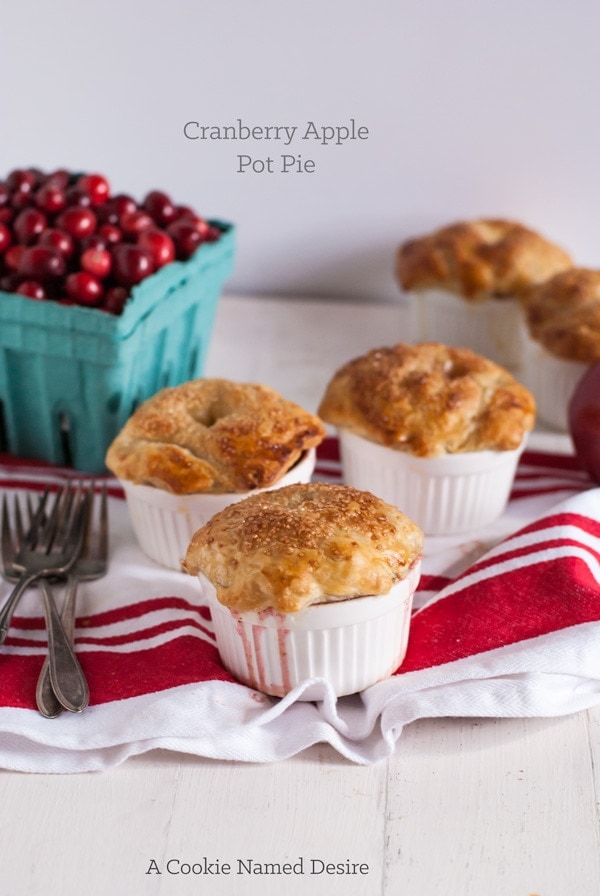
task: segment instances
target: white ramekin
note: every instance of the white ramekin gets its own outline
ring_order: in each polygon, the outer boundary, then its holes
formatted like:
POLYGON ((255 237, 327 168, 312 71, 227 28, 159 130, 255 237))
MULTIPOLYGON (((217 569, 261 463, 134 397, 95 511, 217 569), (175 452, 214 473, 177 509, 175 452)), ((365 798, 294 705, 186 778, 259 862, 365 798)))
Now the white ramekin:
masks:
MULTIPOLYGON (((215 514, 229 505, 245 498, 249 493, 204 494, 176 495, 155 487, 136 484, 122 480, 121 484, 125 492, 129 514, 136 539, 146 555, 163 566, 181 571, 181 564, 193 534, 215 514)), ((316 459, 316 449, 312 448, 305 453, 298 463, 270 488, 253 490, 252 494, 296 483, 310 482, 316 459)))
MULTIPOLYGON (((218 601, 214 587, 203 575, 199 576, 204 596, 210 606, 219 653, 224 666, 241 682, 266 694, 281 697, 303 682, 314 678, 323 679, 330 683, 336 696, 352 695, 393 674, 401 664, 407 650, 413 595, 420 577, 420 562, 416 562, 404 580, 396 584, 387 595, 368 596, 310 606, 296 613, 282 614, 274 610, 242 613, 230 610, 218 601)), ((305 700, 319 699, 323 690, 313 685, 306 688, 299 699, 305 700)))
POLYGON ((522 318, 522 311, 519 301, 515 298, 491 299, 479 302, 471 302, 444 290, 433 289, 413 293, 417 314, 417 330, 420 341, 433 341, 456 347, 465 347, 513 371, 518 371, 522 362, 523 350, 520 325, 522 318))
POLYGON ((426 535, 448 535, 471 531, 491 523, 502 514, 508 501, 519 458, 524 448, 525 440, 517 450, 495 451, 490 450, 450 454, 439 457, 420 457, 375 443, 350 433, 340 430, 340 448, 344 481, 348 485, 371 492, 397 507, 422 528, 426 535))
POLYGON ((540 421, 562 432, 568 432, 568 406, 573 393, 579 381, 588 368, 587 364, 555 357, 538 342, 527 336, 525 353, 521 377, 522 383, 533 393, 537 407, 537 416, 540 421))

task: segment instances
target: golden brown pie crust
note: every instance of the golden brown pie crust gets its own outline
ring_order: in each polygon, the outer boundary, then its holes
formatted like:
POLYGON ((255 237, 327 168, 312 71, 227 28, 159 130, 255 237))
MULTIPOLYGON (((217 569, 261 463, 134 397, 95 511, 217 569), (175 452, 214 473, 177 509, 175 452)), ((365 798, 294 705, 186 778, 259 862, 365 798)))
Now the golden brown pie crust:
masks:
POLYGON ((191 381, 179 386, 164 389, 139 406, 109 447, 105 463, 118 478, 138 484, 152 485, 175 494, 214 493, 240 493, 273 485, 296 463, 305 451, 318 445, 327 433, 322 421, 267 386, 207 378, 191 381))
POLYGON ((441 288, 471 301, 481 301, 492 298, 523 297, 532 287, 573 265, 569 254, 540 235, 518 223, 501 219, 481 219, 469 222, 460 222, 441 228, 430 234, 404 242, 396 252, 396 278, 403 289, 420 291, 435 288, 441 288))
POLYGON ((439 343, 402 344, 372 350, 365 355, 348 362, 337 371, 328 385, 318 411, 323 420, 339 428, 394 449, 425 457, 461 452, 515 449, 521 444, 524 434, 534 426, 535 404, 532 394, 503 368, 468 349, 448 347, 439 343))
POLYGON ((525 303, 525 315, 530 335, 552 354, 563 359, 586 363, 591 363, 600 360, 600 270, 574 268, 556 276, 533 291, 525 303))
POLYGON ((282 613, 294 613, 312 604, 387 593, 395 583, 405 578, 423 552, 423 532, 396 508, 370 493, 341 485, 315 483, 293 485, 254 495, 230 506, 217 514, 192 537, 183 566, 192 575, 203 574, 214 584, 220 603, 240 612, 274 609, 282 613))

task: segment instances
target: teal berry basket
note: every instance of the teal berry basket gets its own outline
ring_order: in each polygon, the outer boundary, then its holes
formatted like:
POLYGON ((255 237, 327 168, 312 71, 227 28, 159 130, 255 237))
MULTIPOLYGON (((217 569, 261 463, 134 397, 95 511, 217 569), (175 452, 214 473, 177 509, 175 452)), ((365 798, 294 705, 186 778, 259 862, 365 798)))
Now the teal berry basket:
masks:
POLYGON ((233 266, 236 228, 228 223, 211 221, 223 231, 218 241, 202 244, 188 261, 170 263, 132 289, 132 294, 120 317, 89 308, 36 300, 0 291, 0 450, 28 458, 39 459, 94 474, 106 472, 104 460, 108 446, 138 404, 162 388, 202 376, 219 297, 233 266))

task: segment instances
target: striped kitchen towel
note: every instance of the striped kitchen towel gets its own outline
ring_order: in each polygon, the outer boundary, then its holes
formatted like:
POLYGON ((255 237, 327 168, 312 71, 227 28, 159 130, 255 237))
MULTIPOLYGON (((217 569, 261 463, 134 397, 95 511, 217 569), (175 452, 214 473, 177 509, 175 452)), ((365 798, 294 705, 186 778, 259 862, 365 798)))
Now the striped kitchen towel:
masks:
MULTIPOLYGON (((83 713, 46 720, 35 710, 35 685, 45 652, 45 632, 38 593, 27 591, 0 654, 0 767, 25 771, 66 773, 111 767, 136 754, 159 748, 224 759, 267 761, 286 758, 317 742, 330 742, 346 759, 367 764, 389 756, 405 725, 416 718, 448 716, 550 716, 574 712, 600 702, 600 491, 578 470, 573 458, 531 452, 523 455, 508 509, 501 522, 471 538, 428 539, 406 659, 395 675, 355 696, 335 699, 326 681, 316 682, 322 699, 310 703, 301 699, 306 682, 279 701, 237 683, 220 663, 209 614, 195 578, 163 569, 144 557, 133 539, 124 500, 116 482, 110 481, 111 563, 107 577, 80 586, 76 635, 77 650, 90 684, 91 706, 83 713)), ((38 491, 70 472, 5 457, 0 470, 0 486, 7 491, 38 491)), ((320 451, 316 476, 340 482, 338 443, 329 438, 320 451)))

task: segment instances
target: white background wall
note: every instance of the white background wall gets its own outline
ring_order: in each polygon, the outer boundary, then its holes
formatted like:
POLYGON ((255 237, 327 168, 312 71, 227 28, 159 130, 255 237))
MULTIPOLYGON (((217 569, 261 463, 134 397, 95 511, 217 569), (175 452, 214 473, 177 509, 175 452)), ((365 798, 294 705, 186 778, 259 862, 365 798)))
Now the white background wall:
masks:
POLYGON ((126 191, 139 198, 150 188, 161 188, 205 214, 234 221, 239 227, 237 268, 229 290, 394 299, 393 253, 398 241, 458 218, 482 215, 507 216, 522 220, 570 249, 579 263, 600 266, 598 170, 600 166, 600 5, 594 0, 311 0, 119 0, 97 4, 58 0, 47 4, 24 0, 2 4, 0 174, 27 164, 107 173, 115 191, 126 191), (334 147, 298 140, 287 149, 277 143, 188 141, 182 134, 186 120, 215 125, 234 124, 239 117, 248 125, 291 125, 303 131, 308 121, 332 127, 351 120, 369 129, 369 139, 334 147), (237 174, 237 153, 263 158, 291 151, 316 161, 314 174, 237 174))

